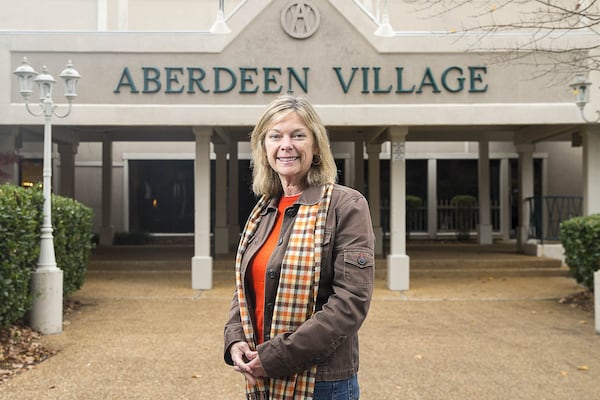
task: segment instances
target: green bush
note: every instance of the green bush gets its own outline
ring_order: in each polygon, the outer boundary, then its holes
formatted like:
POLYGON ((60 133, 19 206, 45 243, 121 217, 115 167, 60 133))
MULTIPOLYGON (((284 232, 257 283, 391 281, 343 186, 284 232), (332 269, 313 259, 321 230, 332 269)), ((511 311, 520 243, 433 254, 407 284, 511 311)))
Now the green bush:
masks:
MULTIPOLYGON (((36 268, 39 253, 43 203, 43 195, 40 187, 26 189, 10 185, 0 185, 0 329, 23 317, 31 306, 30 282, 31 274, 36 268)), ((64 273, 63 294, 67 297, 82 286, 92 245, 91 240, 92 210, 70 199, 52 195, 52 219, 55 253, 57 265, 64 273)))
POLYGON ((472 208, 476 206, 477 202, 477 201, 476 197, 469 195, 455 195, 451 200, 451 205, 458 208, 472 208))
POLYGON ((23 317, 31 307, 30 282, 30 274, 35 268, 39 253, 39 235, 42 217, 43 194, 39 191, 30 191, 11 185, 0 185, 0 329, 23 317))
POLYGON ((417 196, 411 195, 406 195, 406 207, 409 209, 414 209, 422 206, 423 202, 421 198, 417 196))
POLYGON ((565 261, 569 268, 571 274, 576 280, 580 284, 594 291, 594 272, 600 269, 600 214, 594 214, 594 215, 572 218, 561 223, 559 235, 565 252, 565 261))
POLYGON ((63 291, 65 298, 81 288, 83 284, 92 246, 92 224, 93 214, 91 209, 70 198, 52 196, 52 219, 55 253, 57 265, 63 272, 64 279, 63 291))

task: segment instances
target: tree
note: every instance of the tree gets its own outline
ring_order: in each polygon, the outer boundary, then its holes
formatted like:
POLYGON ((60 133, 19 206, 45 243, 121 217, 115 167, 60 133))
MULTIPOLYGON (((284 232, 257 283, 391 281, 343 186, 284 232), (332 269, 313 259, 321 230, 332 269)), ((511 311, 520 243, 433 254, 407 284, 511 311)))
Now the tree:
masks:
POLYGON ((415 11, 426 13, 433 17, 461 13, 460 25, 450 31, 468 42, 469 50, 494 52, 497 62, 520 62, 535 65, 540 76, 551 73, 572 75, 581 71, 600 70, 600 5, 597 0, 499 0, 495 2, 479 0, 412 0, 415 11), (510 40, 489 40, 493 38, 504 37, 510 40))

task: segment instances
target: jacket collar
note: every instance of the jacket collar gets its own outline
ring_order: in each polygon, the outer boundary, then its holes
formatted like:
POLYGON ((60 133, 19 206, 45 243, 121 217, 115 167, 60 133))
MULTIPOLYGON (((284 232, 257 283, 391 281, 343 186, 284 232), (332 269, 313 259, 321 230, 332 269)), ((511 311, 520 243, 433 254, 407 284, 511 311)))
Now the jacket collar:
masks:
POLYGON ((321 199, 323 186, 319 185, 320 186, 311 186, 305 189, 302 193, 300 197, 297 202, 303 205, 313 205, 318 203, 321 199))
MULTIPOLYGON (((296 204, 307 205, 312 205, 317 204, 321 199, 323 185, 319 185, 317 186, 310 186, 303 191, 296 204)), ((263 210, 262 215, 266 214, 277 209, 279 200, 279 197, 274 197, 270 199, 270 200, 266 208, 263 210)))

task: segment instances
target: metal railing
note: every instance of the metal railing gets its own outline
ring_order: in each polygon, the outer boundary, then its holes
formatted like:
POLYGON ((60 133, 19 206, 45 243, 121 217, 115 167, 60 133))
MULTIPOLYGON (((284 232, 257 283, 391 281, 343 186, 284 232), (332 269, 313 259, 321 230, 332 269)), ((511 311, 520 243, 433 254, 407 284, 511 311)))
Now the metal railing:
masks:
POLYGON ((543 243, 544 240, 549 241, 559 240, 560 227, 560 223, 571 218, 583 215, 583 197, 579 196, 535 196, 529 197, 524 200, 529 207, 529 227, 528 238, 538 239, 543 243))
MULTIPOLYGON (((437 232, 441 233, 456 232, 459 228, 463 229, 465 228, 471 231, 476 231, 479 220, 479 209, 478 205, 467 209, 463 208, 458 208, 451 204, 451 200, 443 200, 438 202, 437 211, 437 232)), ((420 233, 428 231, 428 211, 425 205, 420 207, 409 207, 406 211, 406 228, 408 233, 420 233)), ((500 207, 498 201, 491 201, 491 219, 492 229, 495 233, 500 231, 500 207)))

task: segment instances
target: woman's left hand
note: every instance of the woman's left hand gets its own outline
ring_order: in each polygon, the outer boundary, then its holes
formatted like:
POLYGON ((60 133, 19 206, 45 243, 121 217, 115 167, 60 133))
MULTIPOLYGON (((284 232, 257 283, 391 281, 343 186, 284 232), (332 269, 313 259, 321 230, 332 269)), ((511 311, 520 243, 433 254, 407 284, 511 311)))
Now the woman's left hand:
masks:
POLYGON ((253 385, 256 384, 256 378, 261 377, 266 377, 267 375, 263 367, 259 357, 257 351, 252 351, 248 349, 244 349, 243 354, 244 357, 238 356, 240 357, 234 357, 234 370, 243 374, 248 382, 253 385))
POLYGON ((253 378, 254 377, 265 377, 267 376, 266 372, 263 367, 258 352, 254 351, 249 362, 246 365, 251 369, 253 378))

